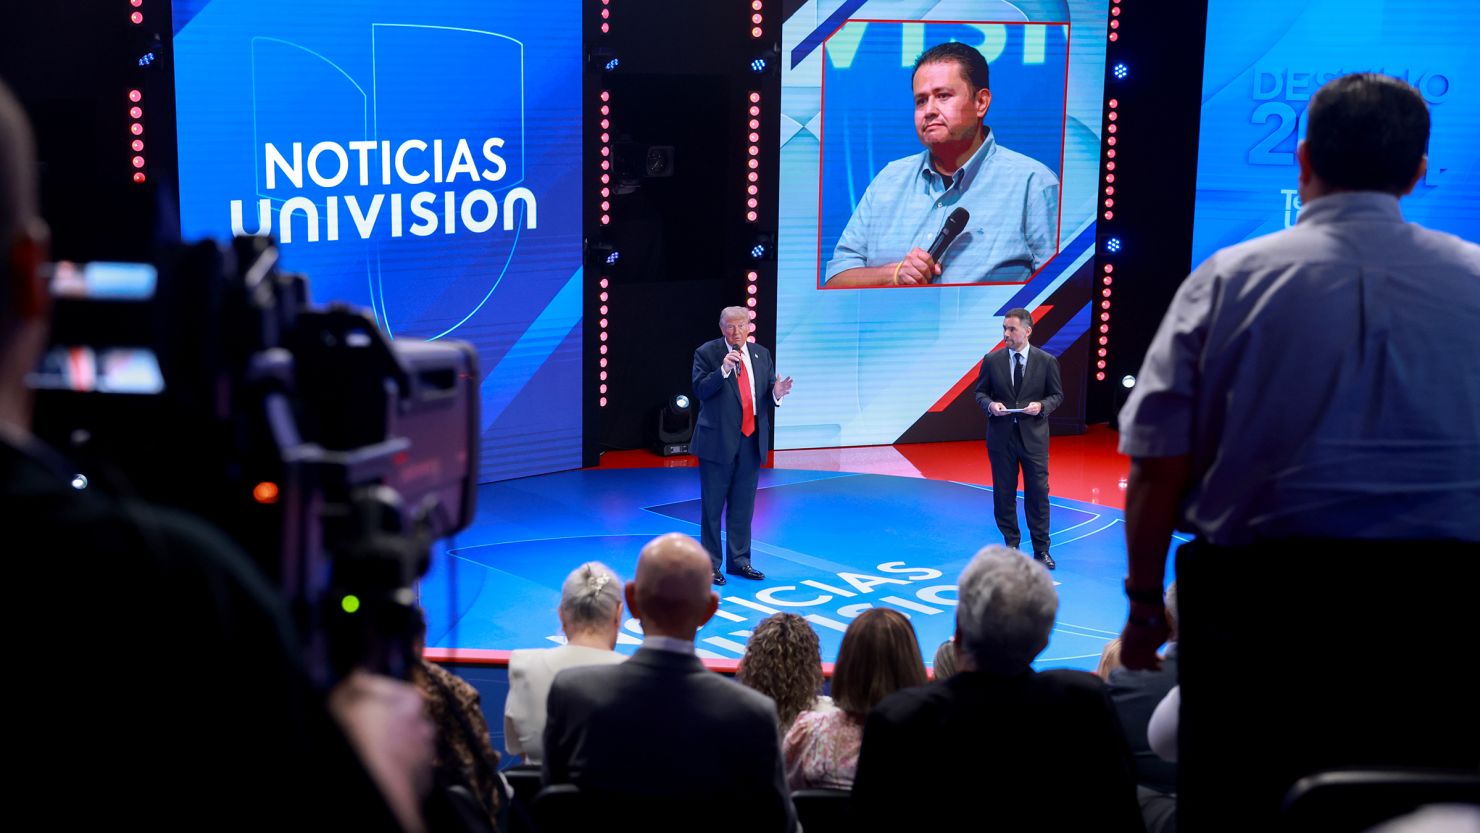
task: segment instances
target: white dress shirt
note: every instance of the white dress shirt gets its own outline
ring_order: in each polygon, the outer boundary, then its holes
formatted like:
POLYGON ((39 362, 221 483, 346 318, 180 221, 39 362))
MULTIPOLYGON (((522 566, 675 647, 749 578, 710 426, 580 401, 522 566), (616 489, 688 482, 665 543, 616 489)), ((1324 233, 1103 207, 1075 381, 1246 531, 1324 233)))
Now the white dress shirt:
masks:
MULTIPOLYGON (((752 391, 752 402, 758 402, 758 383, 751 359, 751 350, 748 342, 741 351, 742 361, 745 367, 747 377, 750 381, 752 391)), ((727 379, 732 374, 722 366, 721 371, 723 377, 727 379)), ((773 394, 773 402, 779 406, 782 401, 773 394)))
MULTIPOLYGON (((1021 356, 1021 361, 1024 379, 1026 379, 1026 370, 1028 362, 1029 352, 1029 346, 1025 345, 1020 351, 1015 351, 1010 348, 1008 352, 1021 356)), ((1009 358, 1009 366, 1010 373, 1015 373, 1015 369, 1012 365, 1018 360, 1009 358)))

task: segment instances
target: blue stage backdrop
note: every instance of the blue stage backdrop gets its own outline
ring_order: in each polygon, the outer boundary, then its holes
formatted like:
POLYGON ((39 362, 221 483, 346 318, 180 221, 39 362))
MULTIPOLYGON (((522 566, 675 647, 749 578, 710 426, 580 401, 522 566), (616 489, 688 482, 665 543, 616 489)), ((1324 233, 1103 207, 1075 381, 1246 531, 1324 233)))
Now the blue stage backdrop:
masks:
POLYGON ((527 4, 455 0, 337 2, 330 0, 176 0, 174 10, 181 230, 185 238, 268 232, 281 243, 284 268, 309 275, 314 302, 343 301, 372 310, 377 323, 391 338, 461 338, 477 346, 482 370, 482 480, 489 481, 581 466, 581 45, 579 0, 527 4))
MULTIPOLYGON (((1109 4, 1104 0, 810 0, 788 17, 783 30, 776 344, 779 373, 796 376, 799 385, 777 417, 776 447, 786 449, 980 437, 981 422, 948 418, 970 394, 979 361, 1000 341, 1002 312, 1024 306, 1035 314, 1034 343, 1059 356, 1082 348, 1092 322, 1091 291, 1109 4), (1002 145, 1043 163, 1061 182, 1057 255, 1026 282, 903 288, 820 289, 820 270, 832 256, 839 234, 870 181, 889 162, 923 150, 914 131, 911 80, 914 60, 927 48, 952 39, 978 49, 989 62, 993 100, 986 120, 1002 145)), ((1065 390, 1083 390, 1083 356, 1063 363, 1065 390)))
POLYGON ((1193 263, 1201 262, 1220 248, 1291 226, 1298 216, 1296 145, 1304 135, 1306 104, 1319 86, 1339 74, 1375 70, 1413 83, 1430 106, 1432 122, 1428 174, 1401 204, 1406 219, 1471 240, 1480 240, 1480 153, 1474 139, 1480 131, 1480 99, 1471 83, 1480 83, 1480 52, 1473 41, 1480 28, 1480 6, 1470 0, 1210 0, 1203 86, 1193 250, 1193 263))

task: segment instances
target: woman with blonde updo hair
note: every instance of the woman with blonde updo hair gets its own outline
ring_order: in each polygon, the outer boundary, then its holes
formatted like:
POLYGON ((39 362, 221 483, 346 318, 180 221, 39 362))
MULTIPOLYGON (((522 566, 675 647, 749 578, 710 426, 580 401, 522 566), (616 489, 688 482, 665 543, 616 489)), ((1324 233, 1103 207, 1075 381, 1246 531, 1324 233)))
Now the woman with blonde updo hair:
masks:
POLYGON ((831 700, 822 694, 823 682, 819 640, 811 625, 798 614, 779 613, 766 618, 753 630, 735 677, 739 682, 772 698, 776 704, 780 729, 783 735, 801 713, 814 710, 823 711, 832 709, 831 700))
POLYGON ((566 644, 556 648, 515 650, 511 654, 508 667, 510 691, 506 703, 504 722, 506 747, 513 754, 522 755, 528 764, 538 764, 543 756, 542 737, 546 721, 546 702, 555 674, 566 668, 591 665, 616 664, 626 658, 614 650, 622 619, 623 584, 611 569, 598 562, 588 562, 570 573, 564 583, 558 613, 561 626, 566 636, 566 644))

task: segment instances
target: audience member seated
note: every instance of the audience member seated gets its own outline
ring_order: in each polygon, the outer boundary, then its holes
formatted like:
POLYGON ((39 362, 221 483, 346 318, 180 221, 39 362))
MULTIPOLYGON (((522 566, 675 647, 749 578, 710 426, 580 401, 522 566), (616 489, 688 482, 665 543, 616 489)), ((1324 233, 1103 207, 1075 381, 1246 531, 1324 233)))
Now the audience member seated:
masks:
POLYGON ((1148 744, 1150 749, 1164 761, 1174 763, 1178 760, 1178 741, 1181 706, 1181 692, 1180 685, 1174 685, 1155 707, 1147 726, 1148 744))
POLYGON ((794 789, 814 788, 849 789, 853 786, 864 722, 869 712, 885 697, 903 688, 924 685, 927 681, 915 631, 906 616, 892 609, 872 608, 855 617, 845 633, 834 670, 832 689, 837 710, 801 714, 783 742, 788 784, 794 789))
POLYGON ((1160 669, 1135 670, 1119 665, 1108 672, 1106 689, 1116 710, 1135 761, 1139 795, 1144 818, 1151 833, 1169 833, 1175 829, 1175 795, 1177 788, 1177 769, 1174 757, 1166 759, 1156 753, 1148 740, 1148 726, 1158 705, 1177 682, 1177 586, 1174 581, 1164 594, 1164 605, 1170 636, 1160 660, 1160 669))
POLYGON ((1121 641, 1118 637, 1110 640, 1103 648, 1095 674, 1103 681, 1108 682, 1112 672, 1116 669, 1123 667, 1120 659, 1121 641))
POLYGON ((466 788, 476 799, 491 826, 495 827, 499 808, 498 754, 492 749, 489 729, 480 704, 480 696, 476 688, 456 675, 422 657, 425 646, 426 623, 424 611, 418 607, 415 612, 415 641, 413 646, 418 664, 412 668, 411 679, 426 702, 427 713, 436 731, 436 750, 433 767, 435 789, 444 790, 459 786, 466 788))
POLYGON ((80 830, 115 829, 245 831, 284 829, 422 830, 420 803, 430 771, 433 737, 416 690, 409 683, 358 671, 343 679, 327 698, 314 687, 284 602, 241 549, 210 525, 182 513, 70 484, 78 469, 31 435, 33 397, 25 381, 46 346, 52 299, 42 270, 48 233, 38 211, 35 153, 27 120, 6 86, 0 82, 0 532, 11 594, 2 623, 14 643, 37 642, 8 685, 6 753, 16 767, 6 781, 17 807, 30 807, 38 826, 80 830))
POLYGON ((807 711, 829 712, 835 709, 832 699, 822 694, 823 678, 819 640, 811 625, 801 616, 791 613, 779 613, 766 618, 754 628, 736 674, 737 681, 769 697, 775 702, 782 735, 789 730, 799 715, 807 711))
POLYGON ((571 784, 617 811, 625 804, 639 806, 647 829, 682 823, 691 827, 700 822, 689 814, 677 819, 662 816, 704 812, 703 827, 708 830, 787 831, 795 829, 794 812, 785 786, 775 705, 769 698, 705 669, 695 654, 693 640, 698 629, 714 615, 720 601, 711 589, 712 570, 706 550, 690 536, 672 533, 653 540, 640 552, 635 579, 626 585, 626 602, 645 632, 643 646, 627 661, 618 665, 569 668, 557 674, 548 697, 543 769, 545 784, 571 784))
POLYGON ((1047 646, 1059 602, 1047 569, 1017 551, 996 544, 979 551, 959 577, 956 635, 961 671, 944 681, 900 691, 884 699, 867 717, 853 794, 855 816, 866 830, 895 831, 916 828, 922 807, 958 805, 969 798, 978 827, 1006 830, 1140 831, 1142 827, 1130 754, 1100 679, 1086 672, 1060 669, 1037 672, 1029 664, 1047 646))
POLYGON ((540 764, 543 757, 543 735, 546 719, 545 705, 552 682, 558 672, 570 667, 616 664, 626 659, 614 650, 622 619, 622 598, 621 581, 611 569, 598 562, 588 562, 570 573, 563 584, 558 616, 567 640, 566 644, 555 648, 514 650, 510 657, 508 668, 510 690, 506 701, 504 721, 506 747, 510 753, 523 756, 527 764, 540 764))
POLYGON ((940 681, 947 679, 955 674, 958 670, 957 651, 955 642, 953 638, 948 638, 938 646, 935 653, 932 670, 933 680, 940 681))

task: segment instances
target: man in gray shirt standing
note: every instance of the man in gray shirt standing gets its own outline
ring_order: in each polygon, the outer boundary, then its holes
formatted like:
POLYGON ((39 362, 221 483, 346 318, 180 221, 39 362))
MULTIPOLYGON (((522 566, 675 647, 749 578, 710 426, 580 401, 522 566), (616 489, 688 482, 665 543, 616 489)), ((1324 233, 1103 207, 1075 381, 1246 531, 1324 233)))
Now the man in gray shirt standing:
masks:
POLYGON ((1405 222, 1398 204, 1426 175, 1429 114, 1419 92, 1401 81, 1373 73, 1335 78, 1311 97, 1306 138, 1297 149, 1302 212, 1296 227, 1219 251, 1182 283, 1154 339, 1122 416, 1120 450, 1133 458, 1126 499, 1130 610, 1121 657, 1128 668, 1155 667, 1155 649, 1167 633, 1160 600, 1171 531, 1180 526, 1198 537, 1178 553, 1183 689, 1181 818, 1188 829, 1230 821, 1212 813, 1235 804, 1250 812, 1244 830, 1271 818, 1290 782, 1313 769, 1344 764, 1415 763, 1472 767, 1480 763, 1474 704, 1464 705, 1454 682, 1423 685, 1412 675, 1436 672, 1473 647, 1474 625, 1459 618, 1480 558, 1480 246, 1405 222), (1203 763, 1223 769, 1220 783, 1197 787, 1203 763), (1374 657, 1401 662, 1399 667, 1363 674, 1374 657), (1237 684, 1253 671, 1267 683, 1256 691, 1237 684), (1344 735, 1331 721, 1349 716, 1344 735))

